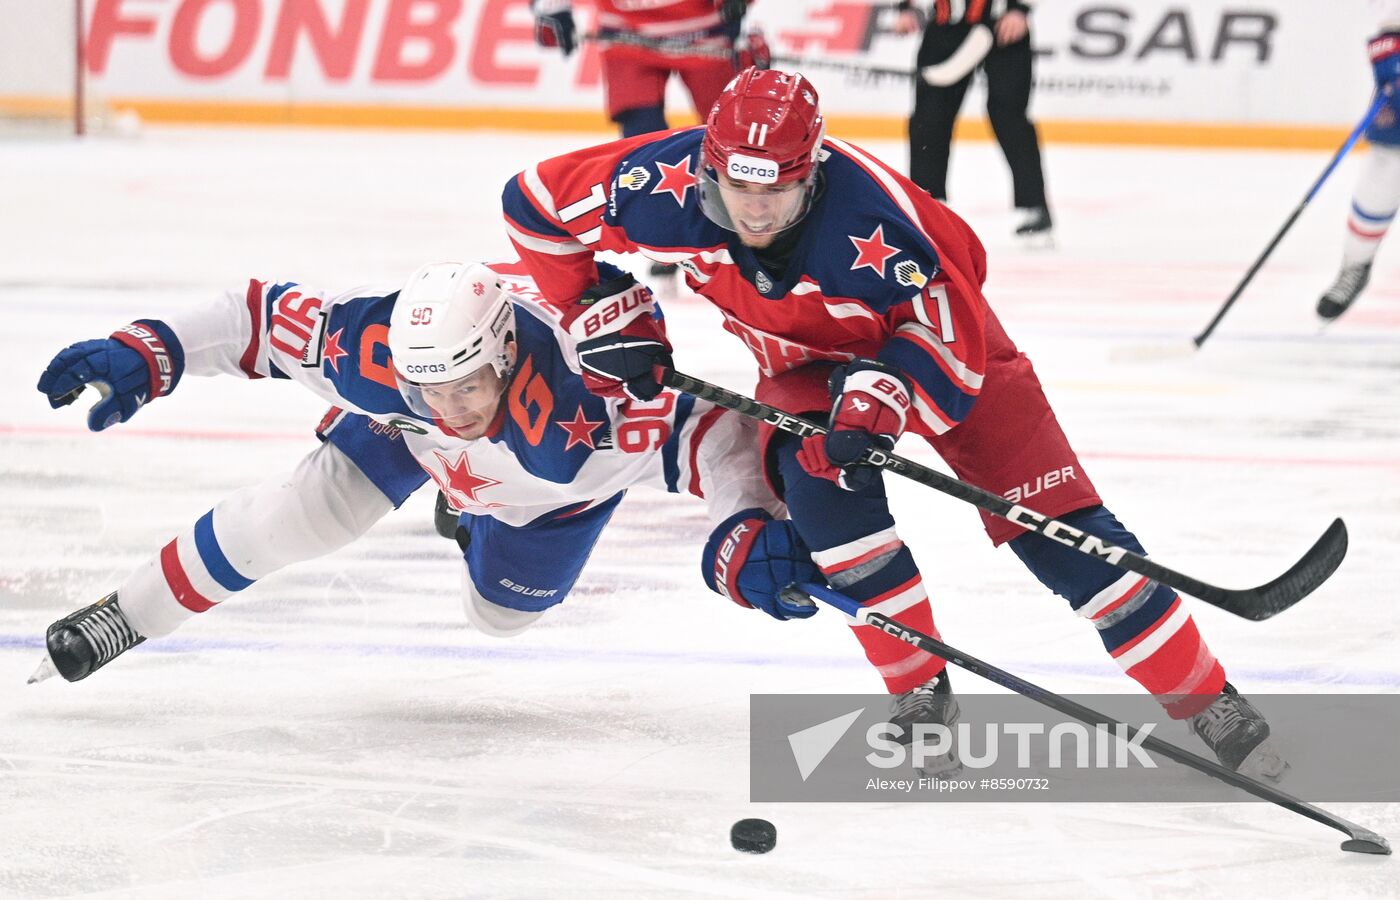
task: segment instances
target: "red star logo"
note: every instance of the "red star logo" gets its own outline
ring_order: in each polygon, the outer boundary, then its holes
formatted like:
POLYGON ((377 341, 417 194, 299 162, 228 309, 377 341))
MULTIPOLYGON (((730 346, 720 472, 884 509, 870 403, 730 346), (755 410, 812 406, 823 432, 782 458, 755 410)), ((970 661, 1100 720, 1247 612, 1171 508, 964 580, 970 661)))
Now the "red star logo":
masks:
POLYGON ((340 346, 340 339, 343 332, 343 328, 327 336, 323 346, 322 355, 323 361, 328 362, 338 375, 338 361, 349 354, 340 346))
POLYGON ((594 421, 586 418, 582 405, 580 405, 573 420, 568 422, 561 421, 554 423, 566 431, 568 435, 564 449, 565 453, 576 445, 581 444, 587 447, 591 450, 596 449, 592 435, 597 428, 605 424, 602 420, 594 421))
POLYGON ((848 238, 857 249, 857 257, 851 267, 852 271, 864 267, 868 267, 875 271, 882 279, 885 275, 885 262, 902 251, 884 242, 883 225, 879 224, 869 237, 863 239, 848 234, 848 238))
POLYGON ((657 166, 661 177, 658 183, 650 193, 655 194, 664 192, 671 193, 679 206, 684 206, 688 190, 694 186, 695 176, 690 170, 690 162, 691 158, 688 154, 679 164, 671 165, 658 161, 657 166))
POLYGON ((462 508, 469 504, 484 505, 477 496, 479 492, 502 482, 472 472, 469 466, 467 453, 463 451, 459 453, 455 464, 449 463, 448 458, 440 451, 434 449, 434 455, 443 467, 443 473, 439 474, 436 470, 430 468, 429 473, 442 491, 449 497, 457 507, 462 508))

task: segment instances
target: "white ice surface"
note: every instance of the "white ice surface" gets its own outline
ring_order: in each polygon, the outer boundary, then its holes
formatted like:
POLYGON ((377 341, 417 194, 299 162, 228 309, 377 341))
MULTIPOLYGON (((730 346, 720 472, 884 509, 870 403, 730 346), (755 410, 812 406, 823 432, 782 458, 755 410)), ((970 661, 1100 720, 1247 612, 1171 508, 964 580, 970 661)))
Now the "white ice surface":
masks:
MULTIPOLYGON (((78 407, 52 412, 32 386, 49 356, 66 344, 266 273, 342 286, 403 275, 425 260, 507 255, 497 207, 501 183, 520 166, 579 142, 559 136, 152 130, 133 140, 0 143, 0 309, 4 310, 0 522, 0 896, 191 897, 779 897, 1392 896, 1400 880, 1392 860, 1340 853, 1338 833, 1266 804, 749 804, 746 709, 750 692, 876 692, 880 685, 837 615, 781 624, 709 595, 696 575, 703 511, 695 501, 638 491, 624 503, 573 596, 525 635, 504 643, 472 633, 460 613, 453 547, 432 535, 427 491, 346 551, 273 577, 167 639, 138 649, 84 683, 25 686, 49 622, 100 595, 227 491, 292 466, 308 448, 321 405, 288 383, 187 379, 179 391, 108 434, 88 434, 78 407), (777 823, 779 847, 762 858, 736 854, 726 842, 730 822, 756 814, 777 823)), ((1281 571, 1339 514, 1351 527, 1351 553, 1336 577, 1291 612, 1256 625, 1190 601, 1201 630, 1243 691, 1395 691, 1400 687, 1396 589, 1400 571, 1400 250, 1383 248, 1368 294, 1341 322, 1320 334, 1311 308, 1336 270, 1355 160, 1345 162, 1202 353, 1185 352, 1199 330, 1323 167, 1327 154, 1047 149, 1060 249, 1028 253, 1011 242, 1008 175, 994 146, 958 147, 952 173, 953 202, 982 233, 990 251, 989 295, 1010 332, 1033 358, 1063 423, 1111 507, 1164 563, 1231 587, 1260 583, 1281 571)), ((901 531, 922 563, 946 640, 1058 691, 1134 691, 1086 625, 983 536, 972 509, 897 478, 890 483, 901 531)), ((750 387, 752 363, 704 304, 681 300, 668 308, 680 366, 726 385, 750 387)), ((1333 811, 1400 838, 1400 806, 1338 803, 1333 811)), ((963 693, 992 689, 966 673, 954 681, 963 693)), ((900 145, 870 145, 900 163, 900 145)))

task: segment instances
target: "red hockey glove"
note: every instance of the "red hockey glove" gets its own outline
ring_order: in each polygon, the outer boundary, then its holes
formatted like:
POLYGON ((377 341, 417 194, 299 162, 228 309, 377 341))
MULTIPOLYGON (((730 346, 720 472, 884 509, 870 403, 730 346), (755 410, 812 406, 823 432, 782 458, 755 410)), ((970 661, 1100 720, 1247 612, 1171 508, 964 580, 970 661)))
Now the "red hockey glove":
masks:
POLYGON ((565 57, 570 55, 576 44, 575 29, 570 0, 532 0, 531 10, 535 17, 534 35, 537 45, 547 48, 559 47, 565 57))
POLYGON ((671 346, 665 335, 663 323, 654 315, 655 306, 651 291, 628 273, 588 289, 564 315, 562 324, 575 340, 585 385, 591 393, 607 397, 629 397, 641 401, 653 400, 661 391, 660 376, 671 364, 671 346))
POLYGON ((798 455, 799 462, 809 474, 834 481, 844 489, 858 492, 877 481, 879 469, 860 463, 861 458, 872 448, 890 452, 905 428, 910 404, 910 389, 903 375, 893 367, 875 360, 857 359, 848 365, 834 370, 829 381, 833 402, 828 434, 806 439, 798 455))
POLYGON ((825 579, 811 559, 809 550, 789 520, 775 520, 762 509, 752 508, 737 513, 718 526, 709 538, 702 556, 702 576, 709 587, 743 607, 759 609, 780 620, 809 617, 816 612, 815 603, 783 597, 782 589, 797 582, 810 581, 825 584, 825 579))
POLYGON ((764 70, 771 68, 772 57, 771 50, 761 30, 754 28, 749 31, 740 41, 735 50, 737 70, 742 71, 750 67, 754 67, 764 70))

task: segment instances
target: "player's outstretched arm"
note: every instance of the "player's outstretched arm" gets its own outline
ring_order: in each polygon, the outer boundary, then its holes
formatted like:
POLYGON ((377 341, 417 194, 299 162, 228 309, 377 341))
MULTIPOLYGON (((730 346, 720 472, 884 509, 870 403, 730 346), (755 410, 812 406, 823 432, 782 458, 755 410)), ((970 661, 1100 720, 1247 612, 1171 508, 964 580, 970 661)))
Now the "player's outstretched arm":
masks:
POLYGON ((102 397, 89 411, 87 419, 89 430, 100 431, 117 423, 128 421, 146 402, 174 391, 184 368, 184 352, 180 341, 169 327, 157 320, 139 320, 118 330, 106 338, 78 342, 58 352, 40 377, 36 388, 46 395, 52 408, 58 408, 74 402, 85 386, 92 385, 102 397))

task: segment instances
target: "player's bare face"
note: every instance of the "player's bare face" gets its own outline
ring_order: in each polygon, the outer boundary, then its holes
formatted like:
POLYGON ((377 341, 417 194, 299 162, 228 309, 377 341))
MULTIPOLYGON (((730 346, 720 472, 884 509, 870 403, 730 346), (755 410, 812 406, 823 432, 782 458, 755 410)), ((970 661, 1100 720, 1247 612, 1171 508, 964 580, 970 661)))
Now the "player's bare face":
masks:
POLYGON ((736 180, 721 172, 716 175, 720 194, 738 237, 745 246, 761 249, 770 245, 781 232, 799 217, 806 197, 806 183, 801 181, 778 184, 758 184, 736 180))
POLYGON ((468 375, 451 382, 420 386, 422 395, 442 424, 463 439, 470 440, 483 437, 496 415, 504 396, 505 383, 492 366, 488 365, 468 375))

